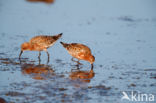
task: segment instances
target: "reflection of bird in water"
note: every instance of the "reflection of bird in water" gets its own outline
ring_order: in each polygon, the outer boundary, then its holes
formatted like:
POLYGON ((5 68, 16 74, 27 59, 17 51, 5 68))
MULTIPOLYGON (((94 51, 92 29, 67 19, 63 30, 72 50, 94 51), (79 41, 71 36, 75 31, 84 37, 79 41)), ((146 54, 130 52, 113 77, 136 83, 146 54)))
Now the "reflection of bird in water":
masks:
POLYGON ((54 3, 55 0, 28 0, 26 1, 35 2, 41 2, 50 3, 54 3))
POLYGON ((49 61, 49 54, 47 50, 47 49, 55 43, 62 35, 62 33, 54 36, 50 36, 42 35, 33 37, 29 42, 26 42, 21 45, 21 52, 19 56, 19 60, 23 52, 24 51, 39 51, 39 55, 38 58, 40 59, 41 52, 40 54, 40 52, 44 50, 44 52, 45 50, 48 56, 48 63, 49 61))
POLYGON ((22 73, 25 74, 32 75, 33 79, 41 80, 45 80, 47 76, 55 75, 54 72, 54 71, 50 66, 44 65, 39 65, 29 64, 26 64, 22 65, 22 73))
MULTIPOLYGON (((73 57, 78 59, 77 63, 80 64, 79 61, 80 60, 85 60, 89 62, 90 62, 90 63, 92 66, 93 68, 93 64, 95 60, 95 58, 92 54, 90 48, 82 44, 76 43, 67 44, 67 43, 60 42, 63 46, 63 47, 67 49, 68 53, 73 57)), ((74 62, 73 58, 72 59, 74 62)))
POLYGON ((70 73, 70 78, 73 80, 79 80, 83 82, 88 82, 86 83, 90 82, 90 81, 94 76, 95 74, 92 67, 90 71, 82 71, 78 70, 70 73))

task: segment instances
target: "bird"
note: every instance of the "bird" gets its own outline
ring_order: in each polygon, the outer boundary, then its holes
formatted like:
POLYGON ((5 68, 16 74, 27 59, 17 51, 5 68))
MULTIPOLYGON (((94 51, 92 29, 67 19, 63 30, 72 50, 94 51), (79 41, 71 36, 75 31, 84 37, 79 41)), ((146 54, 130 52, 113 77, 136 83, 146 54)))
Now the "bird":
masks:
POLYGON ((39 51, 39 56, 38 57, 40 61, 40 59, 41 51, 45 51, 47 53, 48 59, 48 63, 49 61, 49 54, 47 50, 49 47, 53 46, 56 41, 61 37, 63 33, 58 34, 53 36, 46 35, 42 35, 36 36, 32 38, 31 39, 29 42, 24 42, 21 46, 21 51, 19 55, 19 60, 21 56, 24 51, 39 51))
POLYGON ((80 64, 79 61, 82 60, 88 61, 91 65, 93 69, 93 64, 95 60, 95 58, 92 54, 90 48, 83 44, 77 43, 73 43, 67 44, 69 43, 60 42, 63 46, 68 52, 72 57, 72 61, 74 57, 75 58, 78 59, 77 63, 80 64))

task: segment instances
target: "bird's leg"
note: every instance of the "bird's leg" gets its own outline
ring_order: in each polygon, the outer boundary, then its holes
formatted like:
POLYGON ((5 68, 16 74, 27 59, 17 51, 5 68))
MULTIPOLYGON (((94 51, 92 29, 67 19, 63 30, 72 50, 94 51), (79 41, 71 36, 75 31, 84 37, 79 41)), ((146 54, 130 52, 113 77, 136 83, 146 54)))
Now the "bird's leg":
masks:
POLYGON ((20 58, 19 59, 21 65, 22 63, 22 62, 20 58))
POLYGON ((39 65, 40 65, 41 59, 40 60, 41 52, 39 50, 39 56, 38 57, 39 61, 39 65))
POLYGON ((91 70, 93 70, 94 66, 95 65, 91 64, 91 70))
POLYGON ((73 57, 71 59, 72 61, 76 62, 73 57))
POLYGON ((41 60, 42 59, 38 58, 39 62, 38 62, 40 66, 40 64, 41 60))
POLYGON ((20 65, 22 63, 21 58, 20 58, 23 52, 22 49, 19 55, 19 57, 20 65))
POLYGON ((48 51, 46 49, 47 57, 48 55, 47 65, 49 63, 50 59, 48 51))
POLYGON ((75 62, 79 65, 84 65, 80 63, 78 59, 78 61, 74 60, 73 56, 71 60, 75 62))
POLYGON ((41 55, 41 51, 39 51, 39 55, 38 57, 39 59, 41 55))
POLYGON ((22 49, 19 55, 19 60, 23 52, 22 49))

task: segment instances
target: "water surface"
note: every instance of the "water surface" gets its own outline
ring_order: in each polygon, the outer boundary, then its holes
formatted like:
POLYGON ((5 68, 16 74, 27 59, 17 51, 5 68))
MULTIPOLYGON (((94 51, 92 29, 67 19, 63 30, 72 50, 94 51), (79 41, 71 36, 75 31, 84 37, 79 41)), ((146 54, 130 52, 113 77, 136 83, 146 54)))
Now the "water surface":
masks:
POLYGON ((49 103, 53 102, 58 103, 62 102, 69 103, 129 103, 128 99, 123 101, 121 99, 123 91, 129 92, 134 91, 138 91, 141 93, 154 94, 156 97, 156 81, 155 83, 156 75, 156 53, 155 55, 156 47, 156 16, 155 11, 156 9, 155 4, 156 4, 155 0, 120 0, 116 1, 112 0, 55 0, 54 4, 49 4, 41 2, 29 2, 26 0, 1 0, 0 3, 0 76, 0 97, 11 103, 49 103), (47 56, 45 52, 42 52, 40 65, 38 59, 38 52, 30 52, 28 51, 23 53, 21 62, 19 61, 18 56, 20 52, 20 45, 24 42, 28 41, 33 37, 37 35, 53 35, 64 32, 62 38, 52 47, 48 49, 50 56, 50 61, 47 65, 47 56), (73 42, 82 43, 90 47, 93 54, 96 58, 94 65, 93 72, 90 67, 90 64, 84 61, 81 61, 82 65, 78 68, 75 63, 71 61, 71 57, 64 48, 60 45, 59 41, 63 41, 69 43, 73 42))

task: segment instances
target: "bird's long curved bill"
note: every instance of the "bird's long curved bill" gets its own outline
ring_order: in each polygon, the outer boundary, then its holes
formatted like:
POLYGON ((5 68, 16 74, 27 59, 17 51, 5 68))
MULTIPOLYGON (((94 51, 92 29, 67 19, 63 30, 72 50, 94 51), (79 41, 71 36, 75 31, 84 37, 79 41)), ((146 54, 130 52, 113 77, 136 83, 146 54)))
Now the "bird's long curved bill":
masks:
POLYGON ((22 50, 19 55, 19 60, 23 52, 22 50))

